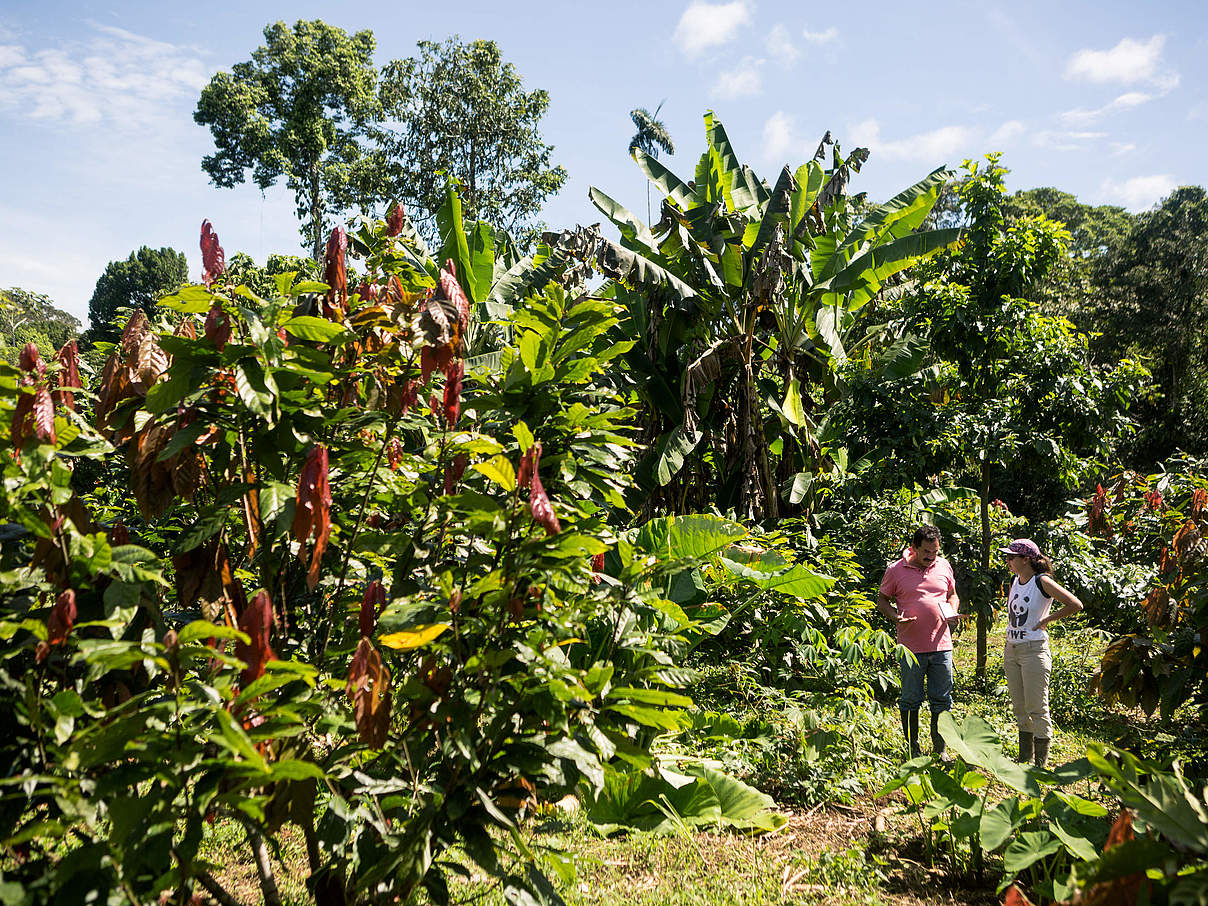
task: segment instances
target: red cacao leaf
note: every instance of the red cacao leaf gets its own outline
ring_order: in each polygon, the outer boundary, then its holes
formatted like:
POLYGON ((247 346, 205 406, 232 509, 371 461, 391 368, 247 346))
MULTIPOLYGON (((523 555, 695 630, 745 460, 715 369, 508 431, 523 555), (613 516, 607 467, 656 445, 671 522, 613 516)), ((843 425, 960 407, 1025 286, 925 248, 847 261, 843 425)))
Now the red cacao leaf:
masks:
POLYGON ((216 300, 208 312, 205 322, 204 331, 206 338, 210 340, 221 353, 232 334, 231 320, 216 300))
POLYGON ((292 536, 299 544, 299 556, 304 557, 305 542, 313 533, 315 542, 307 580, 308 587, 312 589, 318 584, 320 562, 330 535, 330 506, 332 501, 328 479, 328 452, 324 446, 316 445, 309 453, 301 473, 297 490, 295 516, 292 527, 292 536))
POLYGON ((19 358, 19 366, 22 371, 32 373, 36 373, 39 377, 45 374, 46 368, 45 363, 41 360, 39 351, 35 343, 29 342, 23 348, 19 358))
POLYGON ((324 280, 329 287, 324 307, 324 315, 333 320, 338 320, 333 316, 338 310, 341 314, 346 309, 347 295, 347 280, 345 259, 347 250, 347 237, 343 227, 337 226, 332 230, 326 246, 324 280))
POLYGON ((143 338, 139 345, 135 367, 137 372, 138 388, 144 395, 156 382, 161 375, 167 370, 169 363, 167 353, 159 346, 155 332, 148 332, 143 338))
POLYGON ((54 423, 54 403, 50 392, 44 384, 38 386, 33 397, 32 413, 34 424, 34 432, 39 439, 45 443, 54 444, 57 438, 54 423))
POLYGON ((456 267, 453 259, 447 259, 444 267, 440 272, 440 284, 446 298, 452 302, 456 310, 461 330, 461 335, 464 336, 469 324, 471 312, 470 303, 456 276, 456 267))
POLYGON ((386 591, 377 579, 370 583, 365 592, 359 616, 359 626, 361 637, 371 636, 376 626, 377 619, 386 603, 386 591))
POLYGON ((382 663, 380 655, 367 636, 362 637, 349 668, 346 691, 354 706, 354 716, 360 739, 372 748, 381 748, 385 743, 388 731, 391 706, 390 675, 382 663))
POLYGON ((550 535, 560 532, 561 528, 551 503, 542 484, 535 467, 532 476, 530 494, 530 510, 534 521, 543 526, 550 535))
POLYGON ((201 547, 173 556, 178 603, 183 610, 199 609, 203 618, 211 622, 234 626, 238 624, 239 618, 249 607, 241 583, 234 576, 226 546, 214 539, 201 547))
POLYGON ((191 340, 196 340, 197 335, 195 318, 188 314, 182 316, 174 332, 174 336, 185 338, 191 340))
POLYGON ((1200 488, 1194 491, 1192 497, 1192 501, 1189 512, 1192 518, 1198 518, 1208 504, 1208 489, 1200 488))
POLYGON ((200 245, 203 263, 203 281, 208 288, 225 270, 225 256, 217 235, 207 218, 201 225, 200 245))
POLYGON ((421 350, 421 384, 426 385, 434 371, 439 370, 445 372, 451 365, 453 358, 453 351, 451 347, 447 346, 434 347, 425 345, 421 350))
POLYGON ((1003 902, 1003 906, 1031 906, 1031 904, 1027 899, 1013 883, 1008 889, 1003 902))
POLYGON ((444 475, 444 495, 454 494, 458 485, 464 475, 468 462, 468 456, 464 453, 457 453, 446 467, 444 475))
POLYGON ((518 485, 522 488, 530 488, 531 480, 538 467, 542 451, 541 442, 535 442, 522 456, 518 473, 518 485))
POLYGON ((263 590, 255 595, 250 604, 239 617, 238 628, 250 637, 248 644, 238 641, 235 647, 235 656, 247 665, 240 676, 240 686, 244 688, 256 679, 264 675, 266 662, 276 657, 270 644, 270 639, 273 622, 273 607, 268 592, 263 590))
POLYGON ((404 209, 400 203, 396 203, 390 210, 387 220, 387 235, 394 237, 400 235, 403 229, 405 216, 404 209))
POLYGON ((33 409, 35 398, 35 393, 18 392, 11 425, 11 436, 14 449, 20 450, 26 439, 33 435, 33 409))
POLYGON ((460 402, 464 369, 464 364, 461 360, 450 364, 446 372, 447 378, 444 390, 444 415, 446 423, 449 427, 454 427, 458 423, 460 412, 460 402))
POLYGON ((595 554, 591 559, 592 577, 593 584, 598 584, 601 580, 604 569, 605 557, 604 553, 595 554))
POLYGON ((53 646, 63 643, 74 625, 78 614, 74 589, 68 589, 59 594, 48 618, 47 624, 48 634, 48 643, 53 646))
POLYGON ((60 403, 71 411, 75 411, 73 388, 83 388, 79 373, 79 360, 78 349, 76 341, 72 340, 61 347, 56 357, 61 366, 57 376, 57 388, 54 395, 56 405, 60 403))

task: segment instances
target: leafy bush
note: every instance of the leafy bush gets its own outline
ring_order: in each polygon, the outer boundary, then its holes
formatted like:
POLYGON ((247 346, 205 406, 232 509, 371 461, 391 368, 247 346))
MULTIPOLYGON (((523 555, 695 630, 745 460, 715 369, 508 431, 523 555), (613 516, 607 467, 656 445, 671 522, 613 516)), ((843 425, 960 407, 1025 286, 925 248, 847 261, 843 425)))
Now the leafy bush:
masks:
POLYGON ((470 247, 452 194, 441 219, 450 238, 443 269, 403 233, 402 216, 331 234, 323 284, 281 276, 271 297, 219 282, 223 253, 208 223, 201 242, 208 286, 186 287, 163 304, 179 318, 153 327, 140 313, 131 319, 95 390, 94 423, 72 411, 71 362, 45 369, 34 353, 0 370, 0 429, 12 435, 0 515, 9 525, 0 583, 5 778, 0 786, 0 834, 10 854, 0 884, 6 902, 187 900, 197 885, 217 891, 213 869, 197 859, 204 823, 220 814, 243 823, 268 902, 277 901, 266 852, 285 822, 297 825, 306 839, 310 888, 319 904, 407 899, 422 887, 436 903, 447 899, 447 874, 468 871, 447 853, 458 847, 514 901, 558 902, 516 829, 517 816, 538 797, 604 783, 604 764, 617 756, 644 767, 652 734, 672 723, 686 623, 658 602, 667 573, 686 564, 637 553, 608 526, 609 508, 622 504, 629 468, 629 410, 593 380, 620 348, 601 339, 617 321, 613 302, 585 299, 572 303, 554 286, 508 318, 513 340, 493 373, 467 372, 461 339, 490 282, 490 248, 470 247), (142 522, 158 551, 126 542, 127 526, 98 524, 71 487, 73 461, 123 454, 142 522), (373 275, 350 292, 344 267, 348 241, 373 275))

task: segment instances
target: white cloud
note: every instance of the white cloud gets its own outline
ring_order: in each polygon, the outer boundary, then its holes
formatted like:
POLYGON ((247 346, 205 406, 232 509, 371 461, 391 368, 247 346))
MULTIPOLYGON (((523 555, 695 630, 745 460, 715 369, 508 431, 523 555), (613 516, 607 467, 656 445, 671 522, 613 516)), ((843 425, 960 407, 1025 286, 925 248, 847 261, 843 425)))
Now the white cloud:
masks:
POLYGON ((1144 42, 1125 37, 1114 47, 1108 50, 1082 49, 1073 54, 1067 63, 1065 78, 1101 83, 1134 84, 1140 82, 1151 82, 1157 84, 1168 84, 1172 78, 1177 84, 1177 75, 1159 72, 1165 40, 1165 35, 1155 35, 1144 42))
POLYGON ((1126 154, 1136 150, 1137 146, 1135 143, 1129 142, 1111 142, 1113 156, 1118 156, 1126 154))
POLYGON ((1131 91, 1120 95, 1110 102, 1102 107, 1093 109, 1079 108, 1063 112, 1059 116, 1062 121, 1069 125, 1088 124, 1096 121, 1110 114, 1140 106, 1154 99, 1157 95, 1136 91, 1131 91))
POLYGON ((103 124, 115 128, 152 130, 169 118, 179 119, 181 103, 192 104, 208 79, 208 68, 194 51, 111 27, 93 26, 95 34, 87 41, 35 51, 12 44, 0 47, 0 107, 31 118, 74 126, 103 124))
POLYGON ((1169 174, 1154 174, 1156 175, 1134 177, 1121 182, 1108 179, 1102 184, 1101 193, 1108 201, 1121 203, 1130 210, 1139 211, 1148 209, 1176 188, 1178 184, 1169 174))
POLYGON ((1034 145, 1056 151, 1080 151, 1085 150, 1087 143, 1097 141, 1107 137, 1107 133, 1100 131, 1056 130, 1045 130, 1034 134, 1032 140, 1034 145))
POLYGON ((988 144, 995 150, 999 150, 1026 131, 1024 124, 1017 120, 1010 120, 999 126, 988 138, 988 144))
POLYGON ((867 146, 873 153, 891 159, 919 161, 930 163, 950 162, 971 153, 979 134, 977 130, 964 126, 950 125, 896 140, 882 140, 880 126, 876 119, 868 119, 854 125, 849 133, 854 144, 867 146))
POLYGON ((690 56, 694 56, 707 49, 727 43, 735 37, 740 27, 750 21, 750 7, 747 0, 735 0, 731 2, 715 4, 694 0, 682 14, 673 35, 673 40, 682 51, 690 56))
POLYGON ((712 89, 712 94, 723 100, 733 100, 759 94, 762 89, 761 75, 758 68, 761 62, 748 57, 743 60, 735 69, 721 72, 712 89))
POLYGON ((763 133, 763 153, 766 159, 773 160, 781 160, 787 157, 799 143, 795 134, 796 130, 794 118, 781 111, 777 111, 765 122, 763 133))
POLYGON ((808 29, 804 29, 802 33, 805 40, 811 43, 822 45, 836 42, 839 36, 839 30, 833 26, 818 32, 813 32, 808 29))
POLYGON ((792 66, 800 56, 800 52, 794 44, 788 30, 783 24, 778 23, 769 31, 765 44, 768 54, 780 64, 785 67, 792 66))

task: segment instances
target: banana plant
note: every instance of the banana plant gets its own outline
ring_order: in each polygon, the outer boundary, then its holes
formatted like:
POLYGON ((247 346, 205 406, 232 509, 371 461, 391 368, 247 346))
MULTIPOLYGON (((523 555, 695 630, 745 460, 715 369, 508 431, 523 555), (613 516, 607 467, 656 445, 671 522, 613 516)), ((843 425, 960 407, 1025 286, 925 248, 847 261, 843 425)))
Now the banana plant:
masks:
POLYGON ((783 499, 793 506, 810 500, 793 494, 802 472, 835 466, 814 414, 844 392, 840 372, 855 346, 864 341, 878 295, 905 269, 959 240, 957 230, 922 230, 922 224, 950 173, 942 168, 882 205, 868 207, 861 196, 848 196, 847 185, 869 157, 865 148, 845 156, 827 133, 813 160, 795 169, 785 166, 771 186, 740 161, 720 120, 705 113, 706 147, 690 179, 684 180, 638 147, 631 152, 635 162, 663 197, 658 224, 649 225, 597 187, 590 188, 590 200, 621 234, 615 242, 591 228, 546 235, 536 253, 503 276, 491 298, 501 304, 515 304, 528 290, 586 267, 610 279, 604 290, 627 308, 628 382, 644 404, 644 441, 649 448, 637 475, 646 492, 645 513, 694 511, 711 506, 756 520, 781 516, 783 499))

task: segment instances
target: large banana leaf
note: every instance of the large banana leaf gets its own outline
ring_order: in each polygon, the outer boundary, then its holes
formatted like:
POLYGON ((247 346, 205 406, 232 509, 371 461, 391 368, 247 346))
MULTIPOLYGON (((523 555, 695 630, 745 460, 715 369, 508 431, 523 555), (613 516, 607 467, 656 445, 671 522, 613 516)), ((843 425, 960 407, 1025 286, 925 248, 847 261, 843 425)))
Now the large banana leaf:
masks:
POLYGON ((732 211, 743 212, 760 205, 762 186, 753 172, 740 163, 721 122, 715 118, 711 111, 705 114, 706 136, 710 155, 716 162, 727 204, 732 211))
POLYGON ((772 239, 778 226, 787 226, 792 196, 797 185, 789 166, 784 166, 764 211, 756 238, 749 251, 746 260, 744 283, 749 276, 751 267, 772 239))
POLYGON ((655 158, 639 149, 635 149, 633 156, 641 169, 664 195, 685 211, 700 203, 701 199, 696 192, 672 173, 655 158))
POLYGON ((469 252, 469 267, 475 290, 474 301, 483 302, 492 287, 495 267, 495 232, 492 226, 486 222, 479 220, 474 225, 467 237, 469 252))
MULTIPOLYGON (((911 230, 921 222, 934 205, 943 186, 952 176, 952 171, 941 166, 914 185, 904 190, 892 199, 869 212, 841 243, 840 247, 858 250, 866 241, 876 243, 878 238, 901 220, 908 219, 912 222, 911 230)), ((904 231, 894 231, 897 236, 905 235, 904 231)))
POLYGON ((669 290, 682 302, 687 302, 697 296, 696 290, 673 273, 639 254, 597 234, 596 240, 595 259, 602 273, 632 288, 641 287, 648 289, 658 287, 669 290))
POLYGON ((865 288, 875 292, 888 277, 955 243, 960 239, 961 231, 955 228, 910 234, 857 254, 845 267, 815 287, 826 292, 843 293, 865 288))
POLYGON ((825 174, 820 164, 816 161, 811 161, 798 168, 795 174, 797 188, 793 193, 790 208, 790 233, 794 238, 792 243, 791 254, 799 260, 804 260, 805 248, 814 246, 807 231, 802 231, 802 222, 812 207, 825 178, 825 174))
POLYGON ((450 179, 446 189, 446 198, 435 214, 442 244, 437 261, 438 265, 443 267, 446 260, 453 260, 457 278, 471 303, 482 301, 475 283, 475 276, 471 260, 469 242, 464 229, 462 208, 457 181, 450 179))
POLYGON ((518 301, 531 289, 541 290, 551 281, 559 279, 571 261, 570 255, 556 249, 551 249, 543 244, 534 255, 526 256, 501 275, 492 288, 485 302, 486 311, 490 317, 498 319, 505 318, 518 301))
POLYGON ((652 252, 657 252, 657 245, 649 227, 622 205, 597 188, 591 187, 589 191, 589 197, 592 202, 620 231, 624 239, 637 244, 652 252))

